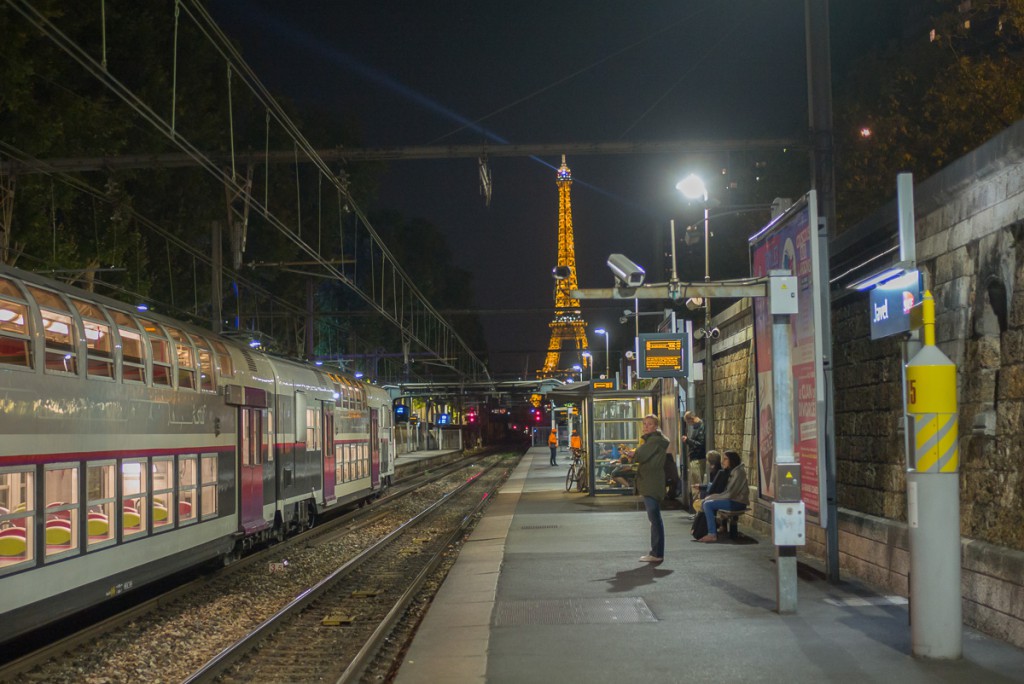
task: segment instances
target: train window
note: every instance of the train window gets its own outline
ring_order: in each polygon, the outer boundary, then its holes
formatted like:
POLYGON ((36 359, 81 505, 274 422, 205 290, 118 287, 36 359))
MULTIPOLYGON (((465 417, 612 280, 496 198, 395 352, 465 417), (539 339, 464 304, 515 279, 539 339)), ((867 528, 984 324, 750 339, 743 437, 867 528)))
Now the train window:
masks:
POLYGON ((47 558, 66 555, 78 549, 79 545, 78 534, 79 530, 78 479, 79 469, 77 465, 63 464, 47 464, 44 471, 44 486, 45 514, 44 529, 46 554, 47 558))
POLYGON ((178 462, 178 503, 177 510, 179 520, 181 524, 196 522, 197 508, 197 457, 193 455, 180 455, 178 462))
POLYGON ((0 474, 0 574, 9 568, 15 568, 34 559, 35 502, 34 497, 34 470, 1 469, 0 474))
POLYGON ((143 325, 148 336, 152 361, 152 377, 154 386, 172 386, 172 377, 169 341, 166 338, 161 328, 156 324, 150 321, 142 320, 143 325))
POLYGON ((122 367, 122 377, 123 381, 145 383, 146 379, 143 340, 142 332, 137 322, 128 314, 114 310, 108 311, 119 331, 122 367))
POLYGON ((99 377, 114 378, 113 357, 110 327, 102 311, 94 305, 73 298, 72 302, 82 318, 87 351, 86 368, 88 377, 99 377))
POLYGON ((213 355, 208 345, 208 342, 202 338, 196 337, 196 343, 199 372, 199 377, 200 389, 206 391, 216 391, 216 385, 215 376, 213 368, 213 355))
POLYGON ((348 480, 346 473, 346 455, 347 445, 335 443, 334 455, 335 459, 335 481, 339 484, 348 480))
POLYGON ((121 528, 125 539, 144 535, 147 529, 148 497, 148 485, 145 459, 125 459, 121 465, 121 528))
POLYGON ((45 341, 45 370, 49 372, 77 374, 77 345, 75 333, 76 328, 69 308, 57 294, 31 286, 26 286, 40 307, 45 341))
POLYGON ((309 451, 319 450, 321 448, 323 431, 322 426, 322 417, 320 412, 317 407, 307 407, 306 412, 306 450, 309 451))
POLYGON ((142 337, 139 332, 119 327, 119 332, 122 348, 122 376, 124 381, 145 383, 146 378, 143 354, 142 337))
POLYGON ((262 465, 264 458, 262 420, 263 412, 257 409, 242 409, 241 414, 241 450, 242 464, 249 466, 262 465))
POLYGON ((152 508, 151 513, 154 530, 173 527, 175 516, 173 496, 173 457, 154 457, 152 461, 152 508))
POLYGON ((217 492, 218 488, 217 465, 217 454, 202 454, 201 459, 201 489, 200 493, 201 511, 201 518, 205 519, 216 516, 218 512, 218 505, 217 492))
POLYGON ((357 445, 357 457, 358 459, 357 478, 365 478, 369 477, 369 459, 368 446, 365 442, 361 444, 357 445))
MULTIPOLYGON (((28 322, 28 309, 25 303, 4 297, 0 297, 0 363, 28 367, 32 367, 31 349, 28 322)), ((5 280, 0 277, 0 292, 6 293, 14 285, 9 283, 4 287, 5 280)))
POLYGON ((116 526, 118 518, 116 514, 116 465, 113 461, 102 463, 90 463, 87 468, 87 513, 87 537, 86 544, 88 550, 112 544, 116 537, 116 526))
POLYGON ((213 349, 215 354, 216 362, 221 376, 226 377, 234 377, 234 372, 233 365, 230 354, 226 345, 217 340, 212 340, 213 349))
POLYGON ((167 326, 168 333, 175 342, 175 347, 178 371, 177 376, 177 384, 179 388, 196 389, 195 377, 196 373, 195 352, 189 339, 182 331, 167 326))

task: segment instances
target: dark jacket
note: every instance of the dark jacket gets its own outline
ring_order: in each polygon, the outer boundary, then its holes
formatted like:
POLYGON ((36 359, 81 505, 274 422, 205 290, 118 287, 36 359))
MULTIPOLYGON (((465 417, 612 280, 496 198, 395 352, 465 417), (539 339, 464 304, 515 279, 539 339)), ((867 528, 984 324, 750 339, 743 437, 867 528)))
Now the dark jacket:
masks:
POLYGON ((729 477, 727 485, 724 491, 720 493, 707 495, 706 500, 730 500, 745 505, 749 505, 749 487, 744 464, 740 464, 729 470, 729 477))
POLYGON ((725 491, 729 477, 729 470, 724 468, 719 468, 712 478, 709 484, 700 486, 701 498, 711 494, 717 494, 725 491))
POLYGON ((686 444, 688 448, 688 458, 692 461, 706 458, 706 425, 703 420, 693 426, 691 433, 687 438, 686 444))
POLYGON ((639 495, 652 497, 660 501, 664 498, 666 491, 666 485, 664 461, 669 442, 659 430, 640 437, 644 443, 635 450, 633 460, 637 465, 636 488, 639 495))

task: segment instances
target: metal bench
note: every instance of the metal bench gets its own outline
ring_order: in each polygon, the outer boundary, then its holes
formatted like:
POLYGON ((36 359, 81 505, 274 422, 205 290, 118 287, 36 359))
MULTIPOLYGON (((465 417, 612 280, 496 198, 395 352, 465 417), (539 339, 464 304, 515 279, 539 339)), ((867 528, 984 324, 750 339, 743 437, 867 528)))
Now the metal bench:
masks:
POLYGON ((730 539, 736 539, 738 535, 738 521, 741 516, 747 512, 747 508, 735 511, 719 510, 716 513, 716 528, 720 529, 724 526, 728 531, 728 535, 730 539))

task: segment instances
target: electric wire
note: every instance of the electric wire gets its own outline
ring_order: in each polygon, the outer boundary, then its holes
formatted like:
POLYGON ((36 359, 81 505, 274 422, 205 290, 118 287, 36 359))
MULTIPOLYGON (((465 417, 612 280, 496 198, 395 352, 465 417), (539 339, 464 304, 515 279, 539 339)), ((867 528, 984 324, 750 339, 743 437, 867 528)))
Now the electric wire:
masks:
MULTIPOLYGON (((45 37, 49 39, 98 81, 118 97, 155 130, 161 133, 229 189, 240 195, 246 192, 233 177, 226 176, 210 158, 186 139, 176 133, 163 118, 105 69, 26 0, 8 0, 8 4, 45 37)), ((207 32, 188 7, 182 6, 218 52, 228 60, 225 49, 234 56, 229 62, 238 68, 249 88, 254 89, 262 102, 285 129, 291 133, 293 141, 339 190, 344 190, 324 162, 301 134, 202 7, 196 2, 195 8, 211 30, 207 32), (214 41, 210 33, 220 36, 222 42, 214 41)), ((406 330, 403 322, 368 295, 352 280, 325 260, 256 199, 248 195, 250 201, 270 224, 289 239, 296 247, 316 261, 337 279, 346 285, 368 304, 377 309, 392 323, 403 330, 403 334, 442 359, 446 356, 432 348, 438 344, 432 344, 414 330, 406 330)), ((402 276, 403 286, 415 293, 417 301, 444 329, 445 337, 453 337, 484 374, 488 374, 487 368, 458 335, 437 313, 394 258, 355 203, 347 199, 375 243, 375 247, 388 257, 391 266, 402 276)), ((459 368, 446 364, 453 371, 462 372, 459 368)), ((446 338, 440 346, 445 347, 446 338)))

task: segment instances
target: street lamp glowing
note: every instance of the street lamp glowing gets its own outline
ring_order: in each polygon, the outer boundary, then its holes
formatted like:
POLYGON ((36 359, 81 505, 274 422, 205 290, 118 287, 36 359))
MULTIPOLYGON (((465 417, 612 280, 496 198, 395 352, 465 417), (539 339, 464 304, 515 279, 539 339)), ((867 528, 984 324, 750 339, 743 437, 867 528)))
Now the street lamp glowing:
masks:
POLYGON ((682 192, 688 198, 694 200, 701 199, 707 203, 708 195, 706 186, 703 180, 695 174, 690 174, 676 184, 676 188, 682 192))
MULTIPOLYGON (((705 353, 704 366, 705 399, 704 414, 704 421, 706 425, 706 439, 705 444, 707 451, 714 448, 714 438, 713 371, 712 337, 708 334, 712 329, 711 321, 712 319, 710 298, 704 298, 704 324, 703 331, 705 353)), ((709 200, 707 187, 703 180, 695 174, 690 174, 676 184, 676 188, 690 200, 699 200, 703 202, 704 222, 705 283, 710 283, 709 262, 709 200)))
POLYGON ((604 335, 606 344, 606 368, 605 377, 610 379, 610 367, 609 344, 609 333, 604 329, 595 329, 594 332, 596 334, 604 335))

